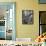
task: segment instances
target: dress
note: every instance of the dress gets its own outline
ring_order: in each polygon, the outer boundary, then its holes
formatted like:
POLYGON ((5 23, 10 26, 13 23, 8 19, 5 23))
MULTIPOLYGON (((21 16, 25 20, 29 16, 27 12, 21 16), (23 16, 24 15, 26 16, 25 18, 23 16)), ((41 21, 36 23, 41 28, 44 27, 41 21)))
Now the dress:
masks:
POLYGON ((46 42, 44 42, 43 41, 42 46, 46 46, 46 42))

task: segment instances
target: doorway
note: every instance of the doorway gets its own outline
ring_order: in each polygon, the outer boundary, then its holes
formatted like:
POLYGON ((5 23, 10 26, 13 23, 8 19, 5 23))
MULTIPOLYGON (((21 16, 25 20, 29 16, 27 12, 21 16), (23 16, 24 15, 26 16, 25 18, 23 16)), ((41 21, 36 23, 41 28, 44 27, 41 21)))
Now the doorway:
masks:
POLYGON ((15 3, 13 2, 4 2, 0 3, 0 40, 15 40, 15 3))

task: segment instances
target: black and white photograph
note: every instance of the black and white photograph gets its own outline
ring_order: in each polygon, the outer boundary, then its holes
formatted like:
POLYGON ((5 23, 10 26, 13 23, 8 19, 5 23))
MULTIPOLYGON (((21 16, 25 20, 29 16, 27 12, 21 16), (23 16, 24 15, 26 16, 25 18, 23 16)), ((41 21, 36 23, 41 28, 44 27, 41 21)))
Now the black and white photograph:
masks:
POLYGON ((33 10, 22 10, 22 24, 33 24, 33 10))

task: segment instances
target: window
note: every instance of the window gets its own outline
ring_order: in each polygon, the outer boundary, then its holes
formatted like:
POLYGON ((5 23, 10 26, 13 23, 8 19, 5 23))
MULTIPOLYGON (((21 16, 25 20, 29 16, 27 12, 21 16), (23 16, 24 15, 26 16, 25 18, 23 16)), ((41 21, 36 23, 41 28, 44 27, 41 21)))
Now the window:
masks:
POLYGON ((46 0, 39 0, 39 3, 42 4, 46 4, 46 0))
POLYGON ((39 14, 39 26, 40 32, 39 30, 39 35, 44 33, 45 31, 46 33, 46 11, 40 11, 39 14))

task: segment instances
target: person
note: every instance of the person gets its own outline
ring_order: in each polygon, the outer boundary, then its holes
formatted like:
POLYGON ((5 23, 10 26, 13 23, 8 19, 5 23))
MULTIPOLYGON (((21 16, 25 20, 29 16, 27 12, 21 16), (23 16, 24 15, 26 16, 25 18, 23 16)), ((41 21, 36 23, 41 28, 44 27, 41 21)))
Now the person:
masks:
POLYGON ((42 42, 44 37, 45 36, 41 35, 37 37, 35 41, 38 42, 42 42))
POLYGON ((44 39, 43 43, 42 41, 42 46, 46 46, 46 39, 44 39))
POLYGON ((44 38, 46 38, 46 34, 42 34, 44 35, 44 38))

